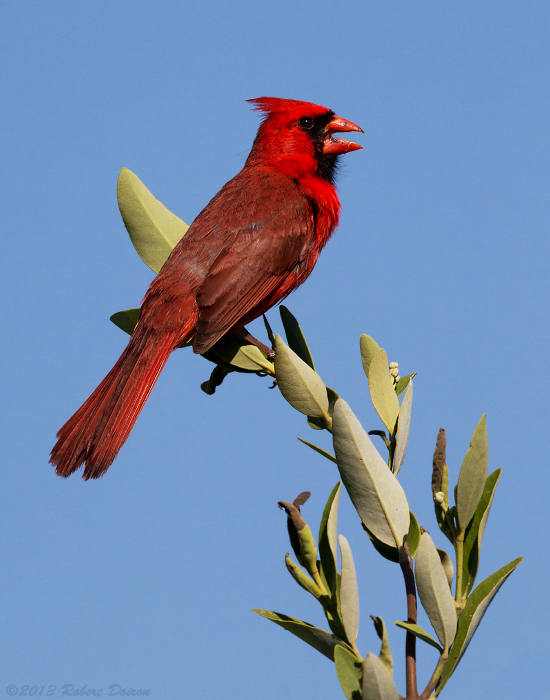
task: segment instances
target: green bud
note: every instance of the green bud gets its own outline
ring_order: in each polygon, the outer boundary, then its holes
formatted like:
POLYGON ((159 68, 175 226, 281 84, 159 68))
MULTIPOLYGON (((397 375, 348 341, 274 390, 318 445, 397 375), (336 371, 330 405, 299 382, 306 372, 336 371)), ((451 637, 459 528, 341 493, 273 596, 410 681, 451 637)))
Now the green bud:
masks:
POLYGON ((292 561, 288 553, 285 555, 285 563, 289 572, 298 584, 317 599, 319 599, 322 594, 322 592, 315 582, 307 576, 303 570, 292 561))
POLYGON ((317 564, 317 551, 312 534, 301 514, 300 507, 310 496, 310 492, 302 492, 292 503, 284 502, 278 502, 279 508, 284 509, 287 514, 287 525, 291 544, 294 552, 300 564, 313 576, 318 575, 317 564))
POLYGON ((298 537, 300 544, 300 554, 301 552, 300 562, 312 576, 316 576, 318 572, 317 564, 318 554, 315 542, 309 526, 306 523, 305 527, 298 531, 298 537))

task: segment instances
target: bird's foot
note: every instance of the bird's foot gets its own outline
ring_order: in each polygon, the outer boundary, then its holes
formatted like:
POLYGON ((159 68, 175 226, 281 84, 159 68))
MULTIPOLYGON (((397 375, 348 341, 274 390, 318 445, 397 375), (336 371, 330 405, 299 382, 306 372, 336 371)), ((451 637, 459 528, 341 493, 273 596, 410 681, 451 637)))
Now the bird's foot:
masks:
POLYGON ((273 350, 264 344, 249 333, 246 328, 244 328, 238 331, 235 331, 242 339, 261 350, 267 357, 270 362, 273 362, 275 358, 275 354, 273 350))

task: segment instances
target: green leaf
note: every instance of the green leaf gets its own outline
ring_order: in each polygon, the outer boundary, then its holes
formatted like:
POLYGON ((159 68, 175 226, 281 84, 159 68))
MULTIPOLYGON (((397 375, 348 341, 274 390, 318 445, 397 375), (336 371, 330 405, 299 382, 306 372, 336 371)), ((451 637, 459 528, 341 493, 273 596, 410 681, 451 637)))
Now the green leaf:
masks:
POLYGON ((416 558, 415 575, 419 597, 431 623, 442 646, 447 650, 452 643, 456 632, 457 622, 455 603, 449 587, 447 577, 436 548, 429 534, 425 531, 421 536, 416 558))
POLYGON ((332 417, 334 408, 336 401, 340 398, 337 392, 331 388, 327 386, 327 396, 329 403, 329 409, 328 411, 330 416, 332 417))
POLYGON ((271 326, 265 314, 263 314, 263 319, 266 330, 271 346, 274 347, 275 337, 272 330, 271 326))
POLYGON ((401 377, 394 387, 397 396, 399 397, 407 388, 411 379, 415 377, 417 373, 411 374, 401 377))
POLYGON ((393 473, 397 475, 403 463, 407 449, 410 425, 413 393, 413 382, 411 380, 402 403, 399 414, 396 438, 396 445, 394 459, 393 473))
POLYGON ((115 313, 110 318, 111 322, 126 333, 132 335, 133 332, 139 318, 141 310, 140 308, 134 308, 115 313))
POLYGON ((407 544, 411 558, 414 559, 417 555, 418 546, 420 542, 421 536, 421 531, 420 527, 416 518, 412 512, 410 512, 410 522, 409 531, 407 537, 407 544))
POLYGON ((462 596, 466 595, 472 590, 477 574, 481 548, 485 526, 488 518, 491 505, 501 473, 501 469, 498 469, 488 476, 480 501, 476 510, 474 516, 467 529, 463 549, 463 585, 462 596))
MULTIPOLYGON (((122 330, 132 336, 132 334, 139 318, 141 310, 140 308, 134 308, 114 313, 110 318, 111 322, 122 330)), ((194 341, 191 339, 190 341, 184 342, 177 346, 179 348, 191 347, 194 341)))
POLYGON ((448 553, 444 550, 437 548, 437 551, 440 558, 441 563, 445 572, 450 589, 451 588, 454 576, 454 568, 452 560, 448 553))
POLYGON ((326 582, 328 588, 331 593, 336 593, 337 573, 337 524, 339 500, 341 486, 341 482, 338 482, 332 491, 326 503, 320 525, 318 542, 322 573, 326 582))
POLYGON ((396 422, 399 415, 400 409, 399 403, 389 371, 388 359, 385 350, 381 349, 371 358, 368 375, 370 396, 375 409, 386 427, 391 434, 394 434, 396 422))
POLYGON ((333 416, 333 442, 338 466, 343 482, 355 508, 364 524, 377 539, 387 545, 400 547, 409 529, 410 521, 409 510, 405 494, 401 486, 389 469, 345 400, 339 399, 336 403, 333 416))
POLYGON ((274 375, 274 366, 257 347, 249 344, 243 339, 234 334, 229 333, 222 337, 212 348, 214 354, 230 366, 251 372, 264 371, 270 374, 274 375))
POLYGON ((298 411, 314 418, 318 418, 329 424, 330 420, 328 413, 329 403, 326 388, 319 375, 292 350, 284 342, 278 334, 275 340, 275 369, 278 385, 284 398, 298 411))
POLYGON ((339 681, 346 697, 350 700, 361 700, 361 679, 362 675, 361 664, 361 660, 354 654, 341 646, 337 646, 334 651, 334 660, 339 681))
POLYGON ((315 451, 322 455, 334 463, 336 463, 336 458, 328 452, 321 448, 303 439, 298 438, 301 442, 305 444, 315 451))
POLYGON ((309 427, 315 430, 324 430, 326 425, 325 422, 318 418, 314 418, 310 416, 307 416, 307 423, 309 427))
POLYGON ((297 320, 289 310, 285 306, 281 305, 279 309, 281 318, 287 339, 288 346, 307 364, 315 371, 315 368, 313 360, 306 341, 300 326, 297 320))
POLYGON ((374 623, 375 629, 382 643, 379 658, 393 678, 393 664, 386 627, 382 617, 378 617, 371 615, 371 617, 374 623))
MULTIPOLYGON (((368 536, 376 550, 385 558, 395 563, 399 563, 399 550, 394 546, 389 546, 383 543, 374 536, 367 528, 363 526, 368 536)), ((413 513, 410 511, 410 520, 409 531, 407 535, 407 543, 412 560, 416 557, 417 550, 420 539, 421 533, 419 525, 413 513)))
POLYGON ((370 336, 363 334, 360 339, 360 348, 363 367, 365 374, 368 379, 370 364, 374 355, 381 349, 378 345, 370 336))
MULTIPOLYGON (((328 403, 328 415, 332 418, 333 411, 335 403, 338 400, 339 396, 334 390, 329 387, 326 387, 328 403)), ((321 419, 310 416, 307 416, 307 422, 309 426, 313 429, 318 430, 324 430, 326 427, 326 423, 321 419)))
POLYGON ((464 608, 459 618, 456 636, 449 653, 449 657, 444 667, 434 694, 439 694, 449 679, 465 652, 480 622, 493 599, 505 581, 524 558, 520 557, 514 560, 491 575, 476 587, 467 600, 464 608))
POLYGON ((461 468, 458 480, 456 502, 458 519, 460 531, 464 532, 475 512, 483 493, 487 476, 488 460, 488 442, 486 426, 486 416, 484 413, 475 430, 461 468))
POLYGON ((142 259, 154 272, 158 273, 174 247, 190 227, 173 214, 160 202, 153 196, 134 173, 124 167, 120 173, 117 185, 117 195, 120 212, 129 235, 136 250, 142 259))
POLYGON ((272 611, 258 609, 254 609, 253 612, 272 621, 301 639, 334 662, 334 650, 336 646, 342 646, 346 650, 352 651, 348 646, 334 635, 326 631, 295 618, 291 617, 272 611))
POLYGON ((369 652, 363 661, 362 668, 363 673, 362 688, 362 700, 398 700, 399 696, 396 687, 390 674, 386 667, 377 656, 369 652))
POLYGON ((437 641, 432 638, 429 634, 418 625, 413 623, 397 621, 396 620, 395 625, 406 630, 410 632, 423 641, 428 644, 434 647, 441 653, 443 653, 443 649, 437 641))
POLYGON ((348 641, 354 643, 357 639, 359 628, 359 619, 360 615, 359 604, 359 597, 355 567, 351 549, 347 540, 343 535, 338 535, 338 542, 340 546, 341 558, 341 572, 340 601, 341 617, 348 641))

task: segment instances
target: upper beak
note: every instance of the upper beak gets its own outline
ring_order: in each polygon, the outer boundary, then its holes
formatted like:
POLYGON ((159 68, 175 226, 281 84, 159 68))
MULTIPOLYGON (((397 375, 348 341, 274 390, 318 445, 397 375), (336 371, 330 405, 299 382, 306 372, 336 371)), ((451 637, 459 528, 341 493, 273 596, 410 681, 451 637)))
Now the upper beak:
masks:
POLYGON ((360 127, 353 123, 337 116, 334 116, 327 126, 325 132, 325 137, 323 149, 323 153, 341 154, 356 150, 362 149, 362 146, 356 143, 334 137, 332 133, 339 132, 345 132, 354 131, 364 133, 360 127))

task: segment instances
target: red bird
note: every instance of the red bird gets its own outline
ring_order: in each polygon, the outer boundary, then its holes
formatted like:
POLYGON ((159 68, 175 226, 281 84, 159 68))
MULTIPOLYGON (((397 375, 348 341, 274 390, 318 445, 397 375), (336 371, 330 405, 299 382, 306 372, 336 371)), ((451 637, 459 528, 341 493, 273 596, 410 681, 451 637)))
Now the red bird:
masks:
POLYGON ((181 343, 194 337, 194 353, 204 353, 226 333, 233 332, 251 338, 243 327, 283 299, 309 276, 322 249, 338 224, 340 208, 334 181, 338 155, 362 148, 357 144, 332 136, 336 132, 363 131, 358 126, 337 116, 328 108, 301 101, 263 97, 249 101, 265 115, 243 169, 221 189, 199 215, 173 250, 144 297, 138 322, 126 348, 111 371, 88 399, 60 430, 50 460, 59 475, 66 477, 85 464, 83 479, 100 478, 112 463, 129 434, 171 352, 181 343))

